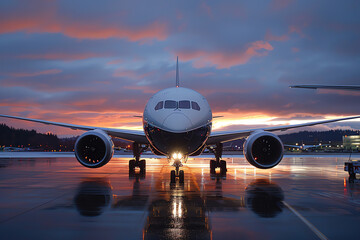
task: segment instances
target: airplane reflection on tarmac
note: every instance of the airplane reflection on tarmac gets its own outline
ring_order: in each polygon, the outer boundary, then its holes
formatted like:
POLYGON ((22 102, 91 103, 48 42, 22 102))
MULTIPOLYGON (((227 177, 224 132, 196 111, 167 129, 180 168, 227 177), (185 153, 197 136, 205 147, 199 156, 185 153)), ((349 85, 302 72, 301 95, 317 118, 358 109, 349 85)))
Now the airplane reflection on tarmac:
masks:
POLYGON ((101 214, 109 205, 111 201, 112 196, 111 185, 107 179, 97 178, 91 178, 81 182, 78 188, 78 191, 74 198, 74 202, 77 209, 81 215, 86 216, 97 216, 101 214))
POLYGON ((246 204, 248 208, 249 208, 260 217, 269 218, 275 217, 278 214, 282 212, 284 196, 282 189, 275 183, 271 183, 265 179, 259 179, 248 185, 245 191, 246 204))
POLYGON ((238 211, 242 208, 248 208, 260 217, 265 218, 271 218, 275 217, 282 212, 284 196, 283 190, 276 184, 265 179, 258 179, 249 184, 245 190, 244 197, 227 197, 222 195, 221 180, 217 182, 215 191, 188 191, 184 185, 174 185, 168 190, 156 189, 158 193, 151 197, 146 186, 143 190, 139 179, 135 179, 133 185, 133 193, 129 196, 119 196, 113 195, 111 185, 109 180, 105 178, 89 178, 82 181, 79 185, 74 201, 77 210, 82 216, 91 217, 98 216, 111 207, 111 209, 123 211, 148 209, 148 216, 143 231, 143 235, 144 239, 184 239, 197 237, 195 239, 211 239, 212 234, 209 213, 221 211, 238 211))

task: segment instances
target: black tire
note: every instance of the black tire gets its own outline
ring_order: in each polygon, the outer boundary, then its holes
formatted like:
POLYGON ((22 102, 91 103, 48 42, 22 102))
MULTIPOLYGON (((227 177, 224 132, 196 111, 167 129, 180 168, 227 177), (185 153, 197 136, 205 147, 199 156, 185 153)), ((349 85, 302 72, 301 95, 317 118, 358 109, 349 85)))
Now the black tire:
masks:
POLYGON ((141 179, 145 179, 146 177, 146 172, 145 171, 141 171, 139 175, 140 180, 141 179))
POLYGON ((181 170, 179 172, 179 183, 182 184, 184 183, 184 172, 185 171, 181 170))
POLYGON ((130 173, 134 172, 135 168, 135 160, 130 160, 129 163, 129 171, 130 173))
POLYGON ((354 183, 354 180, 355 178, 351 176, 350 175, 348 179, 349 183, 354 183))
POLYGON ((225 175, 227 171, 226 162, 227 161, 221 160, 220 163, 220 173, 223 175, 225 175))
POLYGON ((211 174, 215 174, 215 167, 216 163, 215 160, 210 160, 210 172, 211 174))
POLYGON ((140 160, 139 165, 141 171, 145 171, 146 167, 146 161, 144 160, 140 160))
POLYGON ((348 172, 350 176, 354 173, 353 169, 353 165, 354 164, 350 163, 348 165, 348 172))
POLYGON ((171 173, 171 183, 175 183, 176 181, 176 179, 175 170, 172 170, 171 173))

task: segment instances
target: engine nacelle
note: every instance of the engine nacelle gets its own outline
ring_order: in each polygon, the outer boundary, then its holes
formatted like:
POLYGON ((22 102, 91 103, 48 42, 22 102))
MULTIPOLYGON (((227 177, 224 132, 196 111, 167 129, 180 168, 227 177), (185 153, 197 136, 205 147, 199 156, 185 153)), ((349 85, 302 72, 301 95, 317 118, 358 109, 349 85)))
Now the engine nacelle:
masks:
POLYGON ((271 168, 275 166, 282 160, 284 148, 282 143, 279 137, 272 133, 264 131, 256 131, 247 138, 244 144, 243 151, 245 157, 250 164, 258 168, 266 169, 271 168))
POLYGON ((103 131, 98 129, 96 129, 87 132, 81 135, 77 140, 75 144, 75 155, 77 159, 80 163, 86 167, 93 168, 97 168, 103 166, 109 162, 113 155, 114 151, 114 145, 112 141, 110 136, 103 131))

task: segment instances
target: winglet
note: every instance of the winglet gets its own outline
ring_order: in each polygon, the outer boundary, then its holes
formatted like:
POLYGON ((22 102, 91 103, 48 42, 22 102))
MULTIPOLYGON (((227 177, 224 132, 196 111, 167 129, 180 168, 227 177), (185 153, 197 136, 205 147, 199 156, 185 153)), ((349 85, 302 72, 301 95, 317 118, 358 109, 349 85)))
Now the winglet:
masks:
POLYGON ((176 87, 179 87, 179 77, 178 62, 178 56, 177 56, 176 71, 176 87))

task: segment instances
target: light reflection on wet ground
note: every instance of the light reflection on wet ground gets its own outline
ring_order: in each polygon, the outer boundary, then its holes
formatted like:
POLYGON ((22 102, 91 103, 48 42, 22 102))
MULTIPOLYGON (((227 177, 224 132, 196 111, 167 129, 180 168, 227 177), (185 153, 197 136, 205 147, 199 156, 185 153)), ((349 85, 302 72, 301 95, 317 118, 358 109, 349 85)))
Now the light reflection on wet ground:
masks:
POLYGON ((312 239, 321 238, 340 239, 357 236, 357 228, 360 217, 360 183, 348 183, 347 173, 343 171, 343 163, 348 157, 326 156, 321 157, 303 156, 286 156, 279 166, 270 170, 262 170, 251 167, 243 158, 225 158, 228 163, 228 172, 226 177, 209 175, 209 162, 207 157, 188 161, 185 167, 185 185, 170 185, 170 167, 166 160, 148 159, 146 176, 128 176, 128 158, 116 158, 104 167, 99 169, 88 169, 80 166, 74 158, 56 158, 0 159, 0 225, 1 239, 21 238, 26 239, 81 239, 245 239, 312 239))

